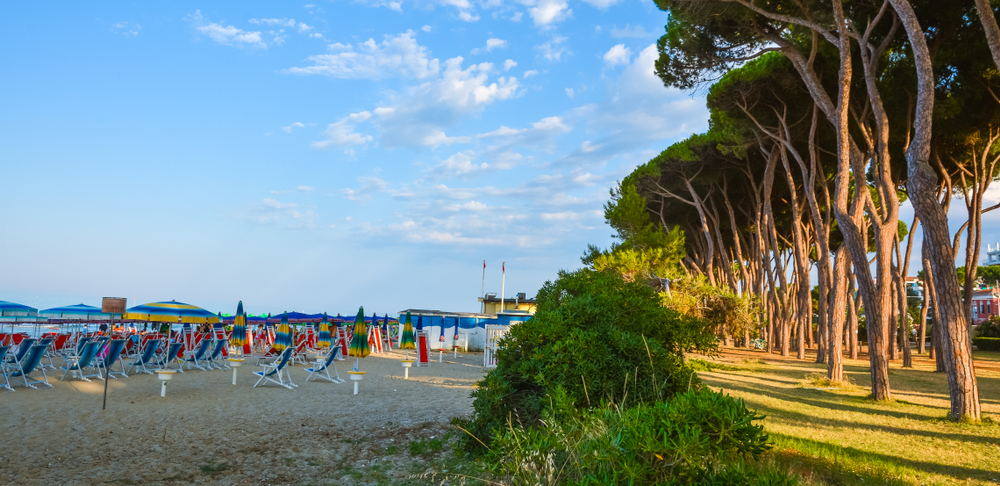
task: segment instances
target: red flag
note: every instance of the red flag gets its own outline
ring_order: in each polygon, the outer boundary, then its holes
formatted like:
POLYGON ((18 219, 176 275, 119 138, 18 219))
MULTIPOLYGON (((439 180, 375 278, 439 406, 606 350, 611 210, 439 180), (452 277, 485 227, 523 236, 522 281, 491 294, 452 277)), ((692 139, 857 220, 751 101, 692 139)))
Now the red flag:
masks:
POLYGON ((505 263, 506 262, 502 263, 502 273, 505 273, 505 263))

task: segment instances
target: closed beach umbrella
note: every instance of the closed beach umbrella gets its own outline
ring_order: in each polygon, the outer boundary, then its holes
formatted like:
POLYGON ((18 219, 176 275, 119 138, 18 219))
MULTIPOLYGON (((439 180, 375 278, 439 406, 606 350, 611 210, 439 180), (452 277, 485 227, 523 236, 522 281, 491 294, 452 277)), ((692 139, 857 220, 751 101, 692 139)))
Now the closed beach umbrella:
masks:
POLYGON ((247 335, 246 316, 243 308, 242 301, 239 301, 237 310, 233 325, 230 341, 230 346, 241 347, 247 343, 247 335))
POLYGON ((454 339, 456 346, 459 339, 459 324, 460 318, 456 316, 455 319, 454 339))
POLYGON ((291 333, 286 311, 283 315, 276 334, 273 348, 279 352, 292 345, 292 340, 291 333))
POLYGON ((423 331, 422 315, 418 315, 418 317, 415 329, 417 333, 423 331))
MULTIPOLYGON (((350 343, 349 352, 349 357, 354 357, 359 359, 367 357, 371 351, 368 341, 368 338, 363 307, 360 307, 354 325, 354 333, 350 343)), ((355 370, 357 370, 358 362, 356 360, 355 370)))
POLYGON ((412 322, 411 313, 408 311, 406 315, 402 335, 400 342, 400 349, 406 350, 406 358, 408 361, 408 350, 416 350, 415 341, 415 337, 412 322))
POLYGON ((217 323, 221 320, 217 315, 196 306, 175 301, 157 302, 145 304, 128 309, 123 318, 151 322, 177 322, 193 324, 217 323))
POLYGON ((325 312, 324 317, 320 324, 318 337, 317 346, 321 348, 327 348, 331 347, 331 337, 328 318, 325 312))

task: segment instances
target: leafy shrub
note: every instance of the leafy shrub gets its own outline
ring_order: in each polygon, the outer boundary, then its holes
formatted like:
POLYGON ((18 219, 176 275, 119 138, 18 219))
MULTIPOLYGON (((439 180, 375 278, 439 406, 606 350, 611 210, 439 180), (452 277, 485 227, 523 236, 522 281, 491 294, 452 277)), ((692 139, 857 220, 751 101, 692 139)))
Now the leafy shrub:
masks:
POLYGON ((1000 338, 1000 317, 996 316, 992 316, 986 321, 978 325, 977 333, 975 334, 979 337, 994 338, 1000 338))
POLYGON ((984 351, 1000 351, 1000 338, 994 337, 977 337, 973 339, 973 342, 979 350, 984 351))
POLYGON ((789 485, 797 482, 785 472, 749 466, 743 461, 749 457, 756 459, 769 448, 763 427, 752 422, 762 418, 746 408, 744 402, 723 394, 701 389, 681 393, 665 402, 635 406, 623 411, 606 408, 580 413, 574 418, 560 417, 547 413, 540 427, 525 428, 510 426, 494 439, 487 462, 495 465, 494 472, 514 485, 557 484, 588 486, 615 484, 647 485, 660 484, 746 484, 789 485))
POLYGON ((552 409, 568 414, 578 408, 597 407, 603 403, 620 407, 652 403, 698 385, 698 378, 683 363, 682 353, 696 350, 706 352, 715 351, 715 339, 704 321, 688 317, 660 305, 655 290, 638 282, 626 282, 620 275, 584 269, 573 273, 561 272, 557 282, 547 282, 537 295, 538 311, 533 318, 511 327, 497 353, 498 364, 473 391, 474 417, 455 421, 473 437, 463 437, 461 446, 470 452, 483 452, 497 430, 518 426, 531 427, 539 424, 544 409, 552 409))

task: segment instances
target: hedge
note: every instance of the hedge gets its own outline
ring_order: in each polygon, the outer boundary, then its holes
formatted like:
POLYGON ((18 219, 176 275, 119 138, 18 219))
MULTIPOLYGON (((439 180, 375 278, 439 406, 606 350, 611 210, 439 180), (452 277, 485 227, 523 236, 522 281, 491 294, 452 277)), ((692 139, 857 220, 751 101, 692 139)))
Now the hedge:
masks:
POLYGON ((1000 351, 1000 338, 988 337, 977 337, 973 339, 973 342, 979 350, 992 351, 1000 351))

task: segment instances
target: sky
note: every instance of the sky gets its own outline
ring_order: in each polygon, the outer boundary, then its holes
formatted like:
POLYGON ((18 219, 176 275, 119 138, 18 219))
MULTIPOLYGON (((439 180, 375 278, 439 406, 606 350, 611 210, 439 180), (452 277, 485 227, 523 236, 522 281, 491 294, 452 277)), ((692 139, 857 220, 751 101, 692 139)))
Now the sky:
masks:
POLYGON ((98 305, 102 296, 128 297, 129 305, 172 299, 231 314, 241 299, 249 312, 357 312, 394 313, 406 307, 478 312, 485 260, 485 292, 502 292, 501 262, 506 265, 506 296, 522 291, 531 296, 561 269, 576 269, 588 242, 604 247, 613 242, 601 208, 615 182, 677 140, 708 128, 704 96, 666 88, 654 74, 655 42, 668 19, 650 0, 418 0, 301 2, 5 2, 1 6, 0 109, 0 298, 43 308, 80 303, 98 305))

